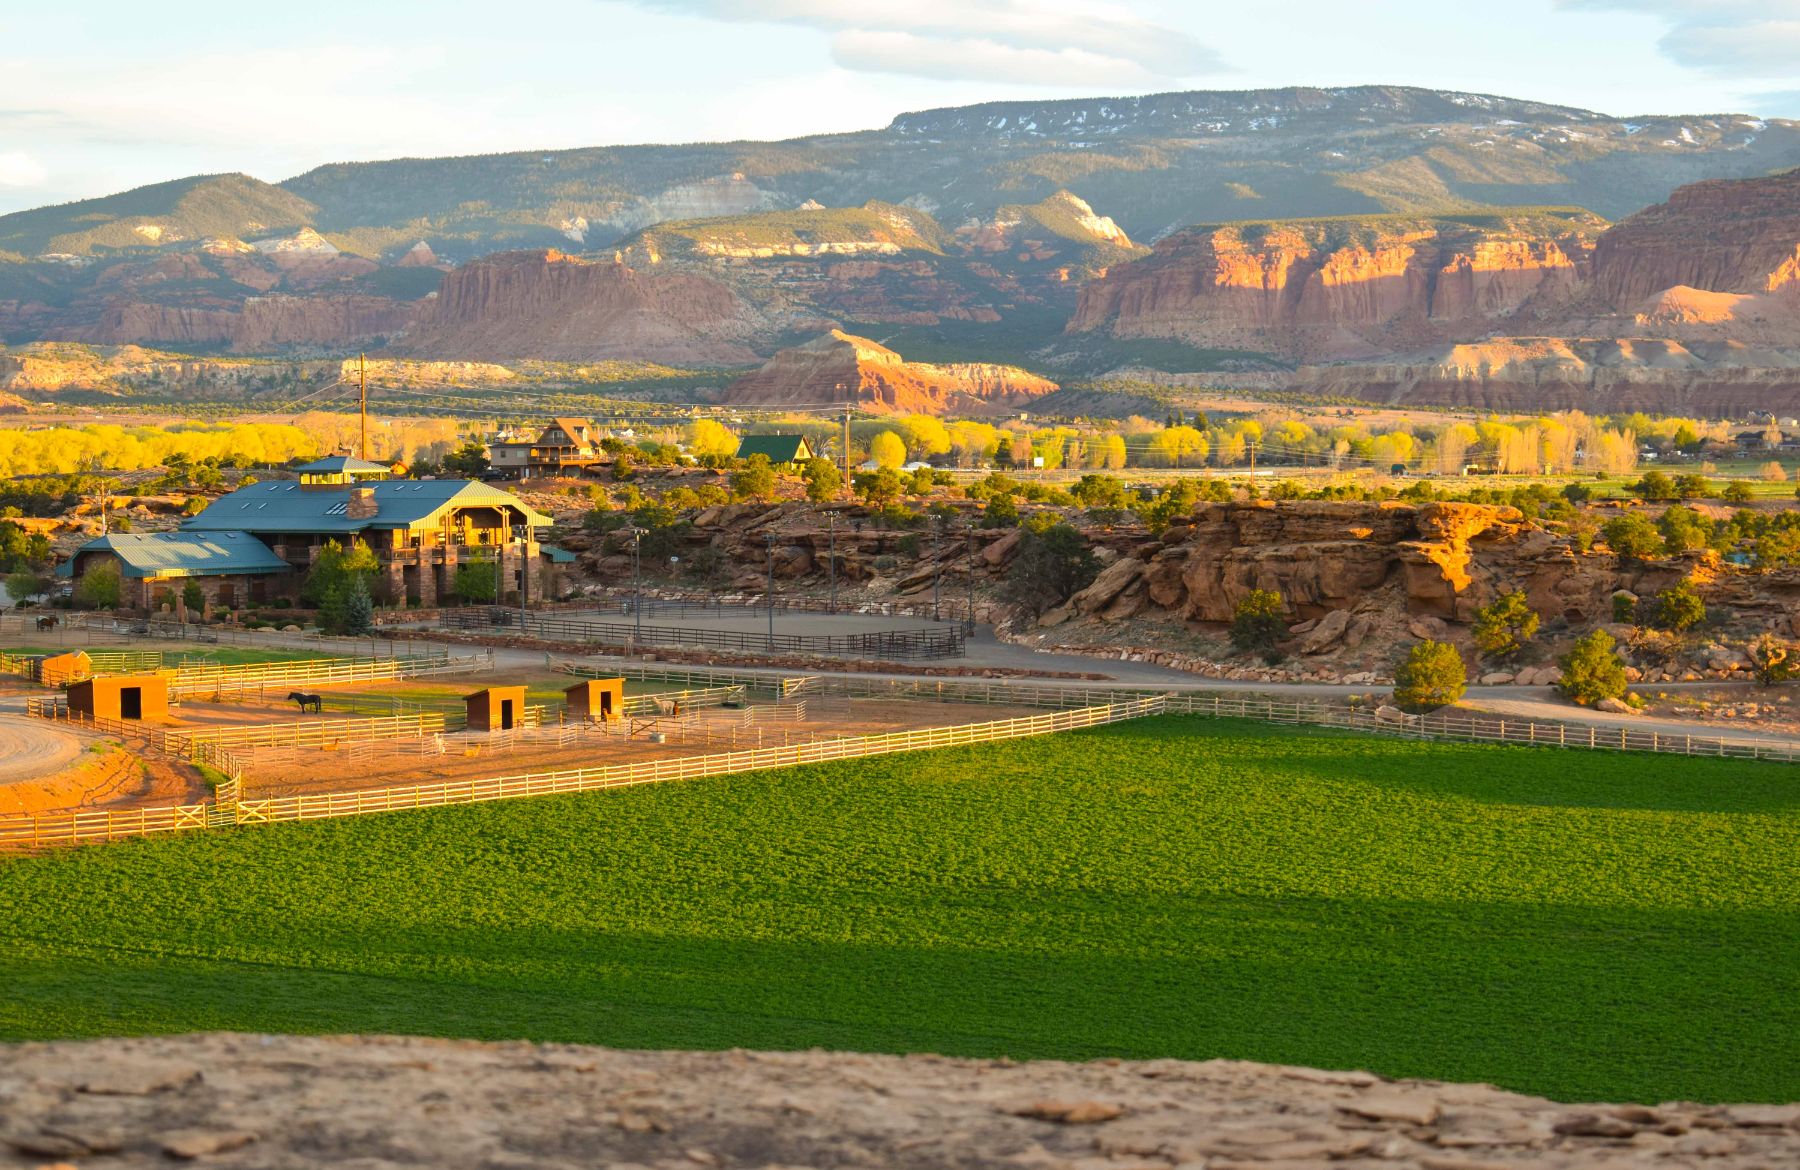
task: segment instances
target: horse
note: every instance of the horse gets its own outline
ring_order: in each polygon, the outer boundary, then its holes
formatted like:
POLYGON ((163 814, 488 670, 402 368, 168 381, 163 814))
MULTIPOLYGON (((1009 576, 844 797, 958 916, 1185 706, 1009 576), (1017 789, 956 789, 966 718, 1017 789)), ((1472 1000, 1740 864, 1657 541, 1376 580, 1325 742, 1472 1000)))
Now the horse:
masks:
POLYGON ((312 712, 322 714, 322 696, 318 694, 311 694, 299 692, 290 692, 287 696, 288 700, 296 702, 299 708, 300 713, 304 714, 310 706, 312 712))
POLYGON ((52 629, 58 624, 58 617, 55 615, 49 615, 36 618, 36 626, 39 631, 44 631, 52 629))

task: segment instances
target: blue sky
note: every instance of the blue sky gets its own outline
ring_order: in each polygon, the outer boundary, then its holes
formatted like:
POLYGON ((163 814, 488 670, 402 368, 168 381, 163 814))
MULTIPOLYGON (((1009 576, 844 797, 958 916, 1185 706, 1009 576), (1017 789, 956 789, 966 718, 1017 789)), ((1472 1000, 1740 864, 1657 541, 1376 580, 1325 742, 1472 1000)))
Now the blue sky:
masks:
POLYGON ((241 170, 274 182, 329 161, 624 143, 779 137, 880 126, 900 111, 996 99, 1288 85, 1405 84, 1506 94, 1618 113, 1738 113, 1800 117, 1800 0, 1516 0, 1512 3, 1294 0, 676 0, 319 0, 296 6, 203 0, 42 2, 0 0, 0 211, 76 199, 194 173, 241 170))

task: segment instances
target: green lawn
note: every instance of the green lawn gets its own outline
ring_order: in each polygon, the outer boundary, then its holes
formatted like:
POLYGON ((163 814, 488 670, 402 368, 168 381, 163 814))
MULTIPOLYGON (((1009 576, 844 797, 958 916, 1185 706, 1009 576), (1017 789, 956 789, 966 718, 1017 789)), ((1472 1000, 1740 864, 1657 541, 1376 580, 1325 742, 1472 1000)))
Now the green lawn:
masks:
POLYGON ((1568 1099, 1800 1099, 1800 777, 1780 765, 1423 743, 1171 717, 1051 738, 695 782, 106 846, 0 863, 0 1035, 13 1039, 201 1029, 410 1032, 663 1046, 826 1047, 1034 1057, 1234 1057, 1483 1081, 1568 1099))

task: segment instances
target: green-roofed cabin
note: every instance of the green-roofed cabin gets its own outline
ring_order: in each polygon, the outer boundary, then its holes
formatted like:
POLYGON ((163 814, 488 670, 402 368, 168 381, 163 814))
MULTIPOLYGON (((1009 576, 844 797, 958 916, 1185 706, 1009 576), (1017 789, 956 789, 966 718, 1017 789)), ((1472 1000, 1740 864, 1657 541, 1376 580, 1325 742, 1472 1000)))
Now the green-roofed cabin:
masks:
POLYGON ((817 456, 804 435, 771 434, 743 436, 736 455, 742 460, 758 454, 765 456, 772 465, 802 464, 817 456))

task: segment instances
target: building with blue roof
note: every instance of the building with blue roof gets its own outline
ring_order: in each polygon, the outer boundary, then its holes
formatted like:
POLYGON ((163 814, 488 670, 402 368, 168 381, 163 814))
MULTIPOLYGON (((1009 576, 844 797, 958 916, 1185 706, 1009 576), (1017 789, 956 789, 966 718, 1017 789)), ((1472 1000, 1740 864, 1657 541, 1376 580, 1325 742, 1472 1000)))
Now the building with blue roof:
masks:
POLYGON ((296 597, 307 572, 329 544, 365 543, 381 566, 374 587, 380 602, 435 606, 451 596, 458 567, 472 561, 497 563, 502 594, 537 601, 548 579, 537 531, 552 522, 511 494, 475 480, 391 480, 388 467, 340 456, 297 467, 302 479, 259 482, 230 492, 187 520, 177 532, 103 536, 80 547, 69 562, 69 574, 78 578, 99 562, 116 565, 123 584, 122 606, 148 612, 173 603, 188 580, 199 582, 209 605, 228 608, 296 597))

